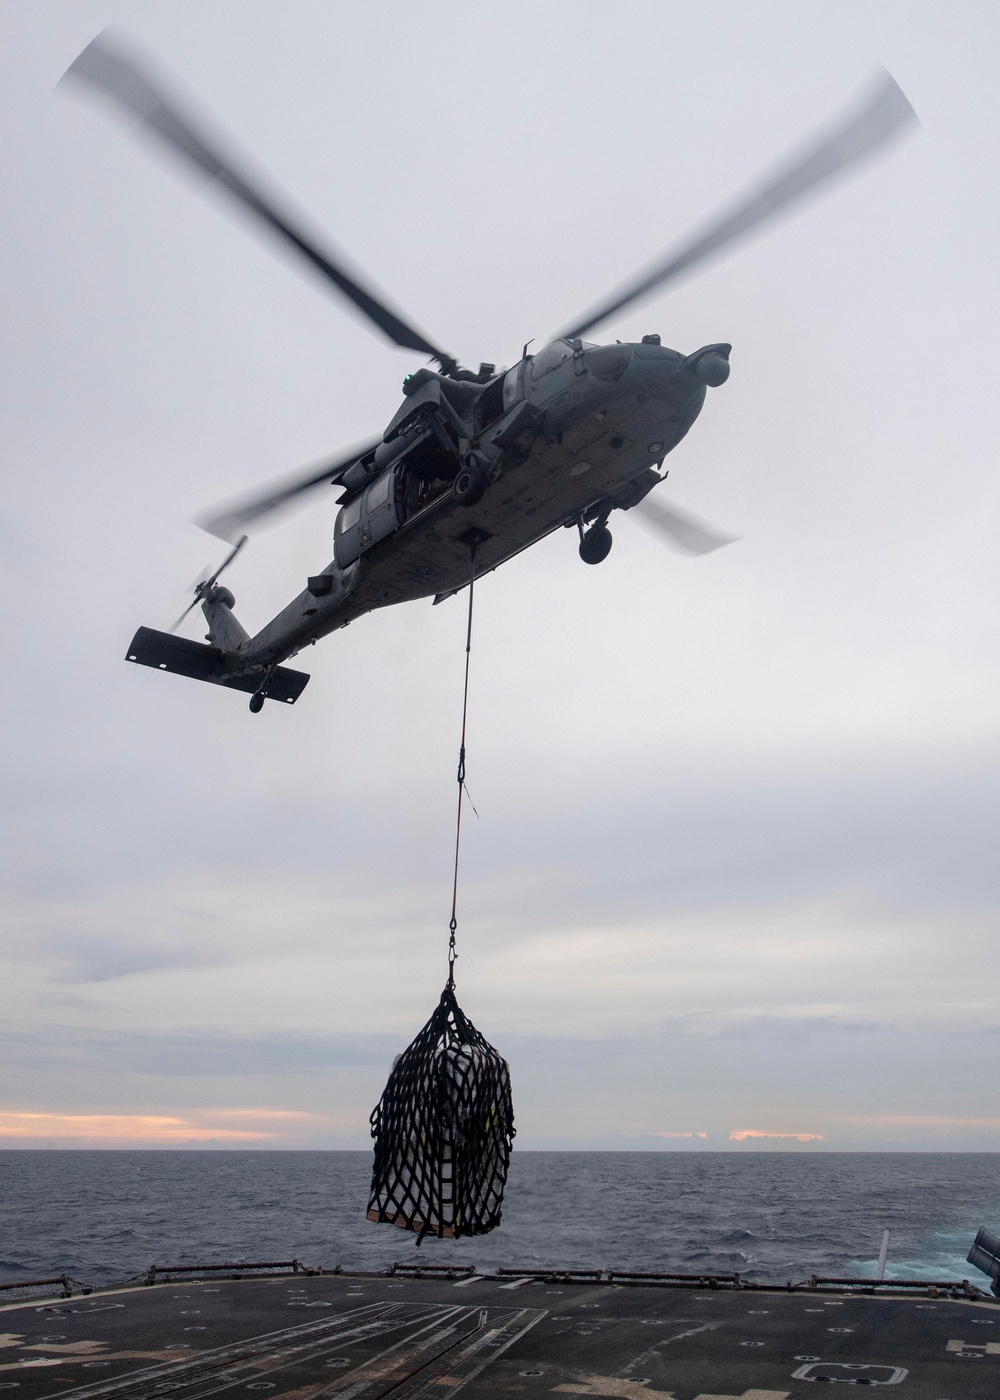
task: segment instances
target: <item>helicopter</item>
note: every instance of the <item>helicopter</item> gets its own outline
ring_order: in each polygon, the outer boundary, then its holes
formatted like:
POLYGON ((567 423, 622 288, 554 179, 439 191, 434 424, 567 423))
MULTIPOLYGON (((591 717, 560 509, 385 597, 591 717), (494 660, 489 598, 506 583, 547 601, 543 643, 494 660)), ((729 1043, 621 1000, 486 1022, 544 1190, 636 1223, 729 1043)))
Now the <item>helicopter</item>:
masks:
POLYGON ((218 569, 195 584, 193 600, 168 633, 140 626, 128 648, 126 660, 248 693, 255 714, 267 700, 295 704, 310 676, 282 665, 304 648, 375 609, 426 597, 441 602, 560 528, 576 529, 581 560, 596 566, 612 549, 611 513, 637 509, 682 549, 707 554, 731 539, 677 511, 646 498, 666 478, 665 459, 691 429, 710 390, 729 379, 731 344, 715 342, 684 355, 650 333, 636 343, 599 344, 583 338, 594 328, 746 235, 816 188, 870 155, 916 121, 912 106, 892 77, 883 70, 855 110, 795 154, 687 240, 595 306, 540 349, 505 370, 484 361, 476 372, 462 367, 299 227, 275 199, 191 119, 145 62, 101 34, 75 60, 64 77, 89 84, 135 117, 178 155, 205 173, 343 295, 392 343, 431 362, 405 375, 402 403, 381 435, 294 478, 195 518, 197 524, 233 547, 218 569), (247 542, 249 529, 300 496, 326 484, 340 488, 331 563, 308 579, 304 590, 252 637, 236 619, 234 594, 218 580, 247 542), (199 603, 209 626, 205 644, 174 635, 181 622, 199 603))

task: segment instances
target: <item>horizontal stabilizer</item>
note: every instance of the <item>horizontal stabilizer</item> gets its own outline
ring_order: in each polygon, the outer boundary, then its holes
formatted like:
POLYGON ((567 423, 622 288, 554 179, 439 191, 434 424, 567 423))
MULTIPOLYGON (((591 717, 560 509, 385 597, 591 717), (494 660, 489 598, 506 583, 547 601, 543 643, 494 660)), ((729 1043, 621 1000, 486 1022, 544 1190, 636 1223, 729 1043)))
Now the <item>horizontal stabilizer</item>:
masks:
MULTIPOLYGON (((127 660, 137 664, 167 671, 252 694, 260 689, 264 676, 264 668, 258 668, 248 674, 232 675, 225 672, 223 654, 218 648, 145 627, 139 627, 127 651, 127 660)), ((268 699, 291 704, 300 696, 309 679, 309 674, 278 666, 267 680, 266 693, 268 699)))

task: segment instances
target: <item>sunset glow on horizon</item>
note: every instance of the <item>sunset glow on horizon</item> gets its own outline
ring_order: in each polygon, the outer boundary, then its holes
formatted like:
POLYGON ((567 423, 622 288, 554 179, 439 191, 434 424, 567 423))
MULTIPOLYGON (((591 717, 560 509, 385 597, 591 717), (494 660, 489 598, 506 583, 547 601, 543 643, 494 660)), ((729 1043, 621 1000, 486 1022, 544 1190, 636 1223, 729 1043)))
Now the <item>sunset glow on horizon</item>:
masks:
POLYGON ((286 1136, 286 1129, 323 1119, 321 1115, 285 1110, 251 1109, 197 1110, 185 1115, 131 1114, 64 1114, 48 1112, 0 1112, 0 1146, 27 1146, 71 1143, 75 1146, 93 1146, 111 1143, 126 1147, 132 1145, 247 1144, 267 1142, 276 1144, 286 1136), (242 1124, 258 1122, 269 1126, 225 1126, 234 1119, 242 1124))
POLYGON ((824 1134, 805 1132, 772 1132, 761 1130, 747 1129, 733 1130, 729 1135, 729 1140, 740 1142, 752 1139, 771 1139, 794 1140, 799 1142, 824 1141, 824 1134))

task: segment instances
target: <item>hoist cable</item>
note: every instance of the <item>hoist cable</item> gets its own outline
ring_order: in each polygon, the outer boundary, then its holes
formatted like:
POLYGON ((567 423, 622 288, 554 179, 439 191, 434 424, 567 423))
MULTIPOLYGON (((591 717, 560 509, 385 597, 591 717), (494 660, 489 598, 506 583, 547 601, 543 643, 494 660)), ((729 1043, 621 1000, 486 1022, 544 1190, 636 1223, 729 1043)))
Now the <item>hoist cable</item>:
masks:
POLYGON ((465 793, 466 742, 473 614, 476 547, 471 547, 467 626, 461 734, 457 775, 458 790, 453 881, 453 896, 449 932, 447 989, 455 990, 454 969, 456 958, 457 906, 463 797, 465 793))
POLYGON ((486 1233, 499 1225, 514 1130, 509 1067, 500 1053, 482 1035, 458 1006, 455 985, 458 880, 464 798, 475 811, 465 783, 466 749, 475 574, 475 545, 470 542, 471 553, 461 736, 457 776, 458 794, 447 982, 434 1013, 405 1051, 396 1057, 383 1095, 370 1120, 375 1150, 367 1219, 414 1231, 418 1246, 425 1237, 456 1238, 486 1233))

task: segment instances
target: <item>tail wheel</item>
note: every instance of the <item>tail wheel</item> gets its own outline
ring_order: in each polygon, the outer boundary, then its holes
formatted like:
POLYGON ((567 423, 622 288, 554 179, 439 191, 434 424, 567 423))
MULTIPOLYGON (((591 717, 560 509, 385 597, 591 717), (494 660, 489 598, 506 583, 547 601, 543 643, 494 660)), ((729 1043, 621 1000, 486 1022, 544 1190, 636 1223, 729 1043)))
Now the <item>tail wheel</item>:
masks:
POLYGON ((583 534, 580 541, 579 552, 581 559, 588 564, 594 565, 603 561, 611 550, 613 539, 611 532, 606 526, 594 526, 583 534))

